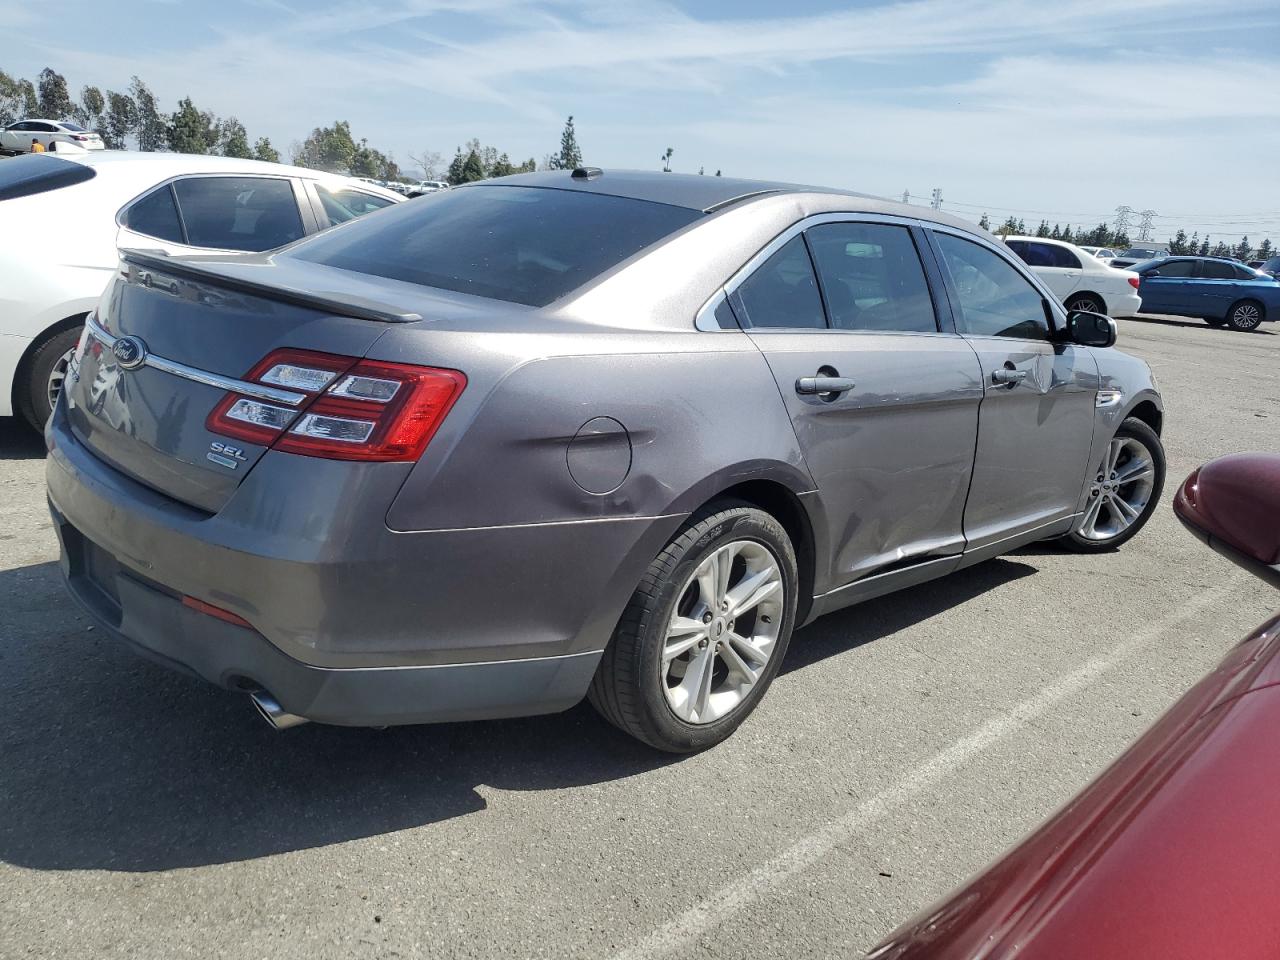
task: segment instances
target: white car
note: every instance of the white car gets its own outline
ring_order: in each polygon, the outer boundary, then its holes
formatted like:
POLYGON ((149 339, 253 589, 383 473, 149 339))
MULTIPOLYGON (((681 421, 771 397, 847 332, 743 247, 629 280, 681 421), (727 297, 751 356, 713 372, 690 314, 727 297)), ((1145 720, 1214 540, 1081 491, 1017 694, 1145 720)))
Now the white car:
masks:
POLYGON ((1110 248, 1101 247, 1086 245, 1081 245, 1080 249, 1105 262, 1109 262, 1117 256, 1117 252, 1110 248))
POLYGON ((1113 268, 1079 247, 1063 241, 1034 237, 1008 236, 1005 242, 1055 294, 1068 310, 1083 310, 1105 314, 1112 317, 1130 317, 1138 312, 1142 301, 1138 293, 1139 277, 1135 272, 1113 268))
POLYGON ((0 151, 15 153, 31 152, 33 141, 37 141, 48 150, 55 150, 54 143, 68 143, 85 150, 103 150, 104 144, 99 134, 92 132, 73 122, 38 119, 27 119, 14 122, 0 130, 0 151))
POLYGON ((86 315, 96 304, 117 266, 120 248, 159 249, 171 254, 268 250, 403 199, 395 193, 348 178, 312 170, 250 160, 188 154, 100 151, 91 153, 35 154, 0 160, 0 416, 20 415, 40 429, 52 410, 86 315))

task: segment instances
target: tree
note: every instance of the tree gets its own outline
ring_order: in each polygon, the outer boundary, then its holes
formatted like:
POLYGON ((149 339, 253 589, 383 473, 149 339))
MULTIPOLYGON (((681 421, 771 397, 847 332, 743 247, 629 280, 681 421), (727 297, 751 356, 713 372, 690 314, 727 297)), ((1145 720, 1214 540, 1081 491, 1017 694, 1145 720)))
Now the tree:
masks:
POLYGON ((1224 241, 1219 241, 1213 248, 1210 255, 1214 257, 1221 257, 1223 258, 1231 256, 1231 249, 1224 241))
POLYGON ((24 83, 28 85, 28 81, 13 78, 0 69, 0 125, 6 125, 27 115, 24 83))
POLYGON ((1055 224, 1050 233, 1050 238, 1055 239, 1061 239, 1061 232, 1059 224, 1055 224))
POLYGON ((516 168, 511 163, 507 154, 504 151, 489 171, 489 177, 502 177, 511 175, 517 172, 516 168))
POLYGON ((1197 253, 1200 243, 1200 242, 1197 230, 1186 243, 1186 253, 1189 255, 1194 255, 1197 253))
POLYGON ((1046 220, 1042 220, 1040 224, 1036 229, 1035 236, 1039 238, 1048 238, 1050 233, 1050 229, 1046 220))
POLYGON ((236 117, 232 116, 226 119, 221 126, 221 139, 219 145, 219 152, 224 156, 246 159, 253 158, 253 151, 250 146, 244 126, 236 117))
POLYGON ((991 226, 988 214, 984 211, 979 221, 979 226, 984 230, 990 231, 991 226))
POLYGON ((1177 232, 1175 236, 1168 241, 1168 252, 1173 255, 1184 255, 1189 252, 1185 230, 1180 228, 1177 232))
POLYGON ((717 168, 715 175, 715 176, 720 177, 721 175, 721 170, 717 168))
POLYGON ((203 113, 196 108, 188 96, 179 101, 178 110, 171 115, 167 128, 167 141, 170 149, 175 152, 193 154, 207 154, 219 143, 220 133, 217 123, 209 113, 203 113))
POLYGON ((416 165, 421 171, 423 178, 429 180, 439 180, 444 172, 441 168, 442 156, 440 152, 425 150, 416 155, 412 153, 408 154, 410 161, 416 165))
POLYGON ((107 111, 104 121, 105 132, 104 143, 108 149, 126 149, 126 138, 136 125, 137 115, 136 105, 131 97, 126 94, 108 91, 106 95, 107 111))
POLYGON ((1061 233, 1060 238, 1062 241, 1070 243, 1075 241, 1074 240, 1071 226, 1068 224, 1061 233))
POLYGON ((1247 236, 1243 236, 1241 241, 1235 248, 1232 253, 1233 256, 1242 261, 1247 261, 1252 258, 1252 249, 1247 236))
POLYGON ((254 145, 253 154, 254 159, 266 162, 276 163, 280 163, 280 154, 272 145, 268 138, 262 137, 257 140, 254 145))
POLYGON ((65 78, 47 66, 40 73, 38 79, 38 113, 49 120, 59 120, 70 119, 74 112, 74 105, 69 94, 65 78))
POLYGON ((1003 224, 997 229, 996 233, 1003 237, 1019 233, 1018 226, 1018 221, 1013 216, 1009 216, 1003 224))
POLYGON ((671 172, 670 162, 674 151, 672 147, 667 147, 664 153, 660 158, 663 163, 663 172, 671 172))
POLYGON ((1197 252, 1197 256, 1208 256, 1210 251, 1210 243, 1208 235, 1203 239, 1197 252))
POLYGON ((1256 259, 1267 260, 1273 255, 1274 251, 1271 241, 1268 238, 1263 240, 1256 251, 1257 255, 1256 259))
POLYGON ((400 171, 397 163, 388 156, 377 150, 368 146, 366 140, 362 139, 354 154, 349 170, 352 175, 394 181, 399 179, 400 171))
POLYGON ((472 182, 485 179, 486 175, 483 163, 479 154, 473 150, 468 153, 463 166, 463 183, 472 182))
POLYGON ((537 168, 536 162, 534 158, 530 157, 516 168, 516 173, 535 172, 537 168))
POLYGON ((135 108, 135 115, 133 131, 140 151, 148 152, 157 151, 164 146, 168 138, 168 126, 160 114, 155 96, 145 84, 136 75, 131 78, 130 92, 135 108))
POLYGON ((340 173, 348 173, 355 158, 357 146, 351 135, 349 122, 336 120, 332 127, 316 127, 302 144, 295 144, 292 150, 292 162, 296 165, 340 173))
POLYGON ((562 132, 560 152, 551 158, 551 169, 565 169, 572 170, 582 165, 582 154, 577 142, 572 114, 570 115, 562 132))
POLYGON ((94 86, 84 86, 80 94, 80 104, 76 114, 84 126, 95 131, 101 136, 104 132, 104 121, 103 114, 105 107, 105 101, 101 90, 94 86))

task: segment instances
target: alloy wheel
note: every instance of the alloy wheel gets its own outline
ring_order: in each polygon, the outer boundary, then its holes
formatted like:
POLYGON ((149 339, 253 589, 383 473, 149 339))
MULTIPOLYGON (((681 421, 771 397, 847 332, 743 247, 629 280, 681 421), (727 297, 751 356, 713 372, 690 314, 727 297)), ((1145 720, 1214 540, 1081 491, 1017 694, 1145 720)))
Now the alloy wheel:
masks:
POLYGON ((1242 303, 1235 307, 1231 315, 1231 325, 1237 330, 1252 330, 1261 324, 1261 314, 1258 307, 1252 303, 1242 303))
POLYGON ((785 585, 777 559, 767 547, 755 541, 738 540, 720 547, 703 560, 691 575, 680 594, 667 627, 660 667, 667 703, 678 718, 692 724, 707 724, 722 718, 743 703, 762 676, 776 646, 784 615, 785 585))
POLYGON ((1155 470, 1153 455, 1145 444, 1133 437, 1117 437, 1111 441, 1101 471, 1091 485, 1090 498, 1079 533, 1087 539, 1100 542, 1118 537, 1142 516, 1150 501, 1154 487, 1155 470))
POLYGON ((59 396, 63 388, 68 371, 75 352, 74 348, 67 351, 56 360, 50 372, 47 382, 47 395, 50 411, 55 407, 59 396))

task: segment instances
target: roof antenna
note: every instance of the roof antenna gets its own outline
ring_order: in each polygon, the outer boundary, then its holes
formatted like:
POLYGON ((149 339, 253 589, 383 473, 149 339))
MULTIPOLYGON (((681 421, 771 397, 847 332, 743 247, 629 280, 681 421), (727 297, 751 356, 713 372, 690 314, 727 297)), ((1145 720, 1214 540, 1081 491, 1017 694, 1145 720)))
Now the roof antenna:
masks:
POLYGON ((600 178, 603 174, 603 170, 597 167, 579 166, 572 171, 571 178, 582 180, 592 180, 600 178))

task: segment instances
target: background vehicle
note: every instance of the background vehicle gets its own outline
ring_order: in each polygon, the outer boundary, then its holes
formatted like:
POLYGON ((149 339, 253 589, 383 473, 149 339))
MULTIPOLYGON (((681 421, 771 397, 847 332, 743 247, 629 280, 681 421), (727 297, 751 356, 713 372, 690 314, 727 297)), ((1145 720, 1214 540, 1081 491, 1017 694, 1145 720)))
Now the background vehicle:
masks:
POLYGON ((275 247, 401 198, 378 188, 311 170, 230 158, 181 154, 102 151, 89 154, 20 156, 0 164, 0 218, 6 241, 0 245, 0 417, 18 413, 39 429, 47 419, 83 322, 116 268, 119 248, 138 247, 177 253, 219 250, 258 251, 275 247))
POLYGON ((28 119, 14 122, 0 130, 0 151, 12 153, 30 153, 33 139, 39 142, 47 149, 51 149, 53 143, 69 143, 86 150, 102 150, 104 145, 100 136, 71 121, 58 121, 39 119, 28 119))
MULTIPOLYGON (((1037 830, 962 888, 907 922, 870 953, 872 960, 935 960, 981 956, 1055 960, 1065 957, 1145 957, 1179 960, 1212 956, 1264 960, 1280 955, 1280 933, 1273 894, 1280 879, 1280 757, 1273 745, 1280 719, 1280 616, 1274 617, 1238 645, 1107 770, 1037 830)), ((1173 504, 1178 517, 1200 540, 1280 588, 1280 454, 1244 454, 1213 460, 1187 478, 1173 504)))
POLYGON ((1166 256, 1167 251, 1159 247, 1131 247, 1112 259, 1111 265, 1116 268, 1129 268, 1136 263, 1155 258, 1166 256))
POLYGON ((1118 255, 1113 249, 1094 246, 1081 246, 1078 248, 1105 262, 1109 262, 1118 255))
POLYGON ((1133 272, 1115 269, 1070 243, 1042 238, 1011 236, 1006 238, 1006 243, 1052 291, 1068 310, 1082 310, 1118 317, 1132 316, 1139 311, 1138 278, 1133 272))
POLYGON ((1109 552, 1141 530, 1162 490, 1161 403, 1145 363, 1114 350, 1113 320, 1065 310, 1013 254, 963 219, 867 197, 727 178, 581 168, 483 181, 401 205, 261 256, 183 259, 129 252, 97 310, 49 428, 48 485, 72 591, 108 631, 216 682, 252 694, 269 717, 367 726, 530 714, 565 709, 586 695, 619 728, 663 750, 696 751, 728 737, 766 693, 797 623, 1053 536, 1080 552, 1109 552))
POLYGON ((1255 268, 1272 276, 1280 277, 1280 256, 1274 256, 1262 262, 1260 266, 1255 268))
POLYGON ((1275 278, 1231 260, 1193 257, 1166 257, 1139 263, 1133 268, 1139 277, 1139 292, 1142 301, 1141 312, 1202 318, 1213 327, 1226 326, 1239 331, 1255 330, 1262 322, 1280 317, 1280 285, 1275 278))

